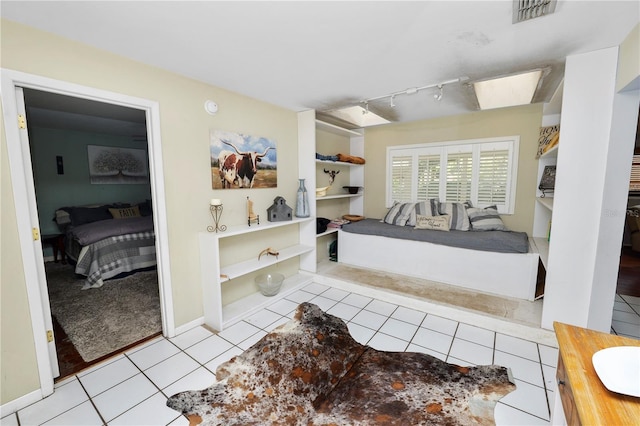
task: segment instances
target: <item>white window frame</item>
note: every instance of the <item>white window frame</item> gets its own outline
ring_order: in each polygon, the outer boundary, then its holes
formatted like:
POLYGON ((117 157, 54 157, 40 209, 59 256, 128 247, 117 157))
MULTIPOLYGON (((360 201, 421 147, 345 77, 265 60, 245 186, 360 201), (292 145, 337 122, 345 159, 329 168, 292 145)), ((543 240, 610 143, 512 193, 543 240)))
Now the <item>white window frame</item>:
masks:
POLYGON ((520 136, 505 136, 501 137, 416 144, 410 145, 388 146, 386 154, 386 207, 392 206, 395 201, 408 202, 417 201, 418 167, 418 155, 440 155, 440 176, 439 197, 440 201, 446 201, 446 175, 447 153, 462 152, 472 152, 473 164, 471 195, 470 199, 474 207, 486 207, 492 203, 478 203, 479 160, 481 151, 496 149, 507 149, 509 153, 508 173, 505 204, 498 204, 498 212, 502 214, 514 214, 515 206, 520 136), (412 175, 411 200, 396 200, 392 198, 391 168, 392 158, 398 156, 411 156, 413 160, 412 175))

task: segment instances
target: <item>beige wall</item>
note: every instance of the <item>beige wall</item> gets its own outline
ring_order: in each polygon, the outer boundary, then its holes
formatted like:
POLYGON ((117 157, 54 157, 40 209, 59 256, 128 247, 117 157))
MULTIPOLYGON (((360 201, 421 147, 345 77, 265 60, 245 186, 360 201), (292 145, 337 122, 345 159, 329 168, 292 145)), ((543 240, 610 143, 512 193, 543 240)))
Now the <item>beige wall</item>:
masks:
POLYGON ((364 212, 366 217, 381 218, 386 213, 385 198, 386 147, 390 146, 486 138, 500 136, 520 136, 516 205, 514 214, 501 216, 509 229, 527 232, 531 235, 533 224, 533 217, 538 163, 535 157, 539 130, 542 118, 542 104, 476 112, 463 115, 406 123, 392 124, 365 129, 365 157, 367 162, 365 172, 365 205, 364 212))
POLYGON ((618 73, 616 81, 616 91, 620 91, 626 89, 628 85, 630 89, 637 90, 640 85, 640 81, 637 80, 640 78, 640 24, 638 24, 629 34, 625 39, 620 46, 618 69, 618 73), (631 84, 634 80, 636 84, 631 84))
MULTIPOLYGON (((227 225, 245 223, 246 196, 251 195, 257 213, 266 216, 266 210, 278 194, 293 202, 297 186, 297 116, 294 112, 132 61, 109 53, 7 21, 2 20, 1 36, 2 67, 155 101, 160 104, 161 132, 164 167, 174 306, 176 327, 202 317, 197 235, 212 223, 207 204, 211 198, 221 198, 225 206, 222 222, 227 225), (278 189, 243 190, 245 189, 212 191, 209 158, 209 129, 220 129, 268 137, 276 141, 279 165, 289 165, 278 169, 278 189), (208 98, 216 101, 221 109, 216 116, 205 114, 203 105, 208 98)), ((6 154, 7 148, 4 131, 2 135, 2 255, 1 259, 2 331, 2 359, 0 385, 0 404, 4 404, 38 388, 37 371, 20 254, 15 249, 18 245, 17 231, 6 154)), ((297 239, 297 225, 283 231, 283 241, 297 239)), ((251 289, 245 286, 234 290, 229 299, 235 299, 251 289)), ((283 271, 296 270, 296 265, 285 265, 283 271)))

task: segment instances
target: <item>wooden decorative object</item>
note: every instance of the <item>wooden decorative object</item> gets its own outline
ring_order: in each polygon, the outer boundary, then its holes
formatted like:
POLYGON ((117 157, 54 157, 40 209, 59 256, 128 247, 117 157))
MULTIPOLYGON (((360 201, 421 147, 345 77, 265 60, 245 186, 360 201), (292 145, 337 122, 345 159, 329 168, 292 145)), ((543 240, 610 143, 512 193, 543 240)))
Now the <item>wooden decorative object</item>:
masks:
POLYGON ((251 226, 251 223, 257 223, 259 226, 259 215, 255 214, 253 210, 253 201, 250 200, 248 196, 247 197, 247 210, 248 222, 248 226, 251 226))

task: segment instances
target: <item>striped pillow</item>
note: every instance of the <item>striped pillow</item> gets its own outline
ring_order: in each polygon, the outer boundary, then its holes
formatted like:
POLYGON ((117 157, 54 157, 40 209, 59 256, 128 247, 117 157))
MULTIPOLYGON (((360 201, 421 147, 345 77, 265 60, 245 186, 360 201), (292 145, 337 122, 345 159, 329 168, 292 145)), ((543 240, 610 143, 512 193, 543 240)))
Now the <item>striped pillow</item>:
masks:
POLYGON ((417 215, 426 216, 439 216, 439 200, 435 199, 430 199, 428 200, 419 202, 415 204, 415 208, 411 213, 409 218, 406 224, 408 226, 416 226, 416 219, 417 215))
POLYGON ((401 226, 405 226, 410 217, 414 211, 415 203, 404 203, 394 202, 393 206, 389 210, 385 216, 383 222, 394 225, 401 226))
POLYGON ((441 202, 439 208, 439 213, 442 215, 447 214, 451 217, 450 226, 450 230, 457 230, 466 231, 470 230, 470 226, 469 217, 467 214, 467 209, 464 203, 452 202, 441 202))
POLYGON ((509 231, 502 221, 498 213, 496 206, 490 206, 484 209, 480 208, 470 208, 467 210, 472 229, 475 231, 486 231, 490 230, 509 231))

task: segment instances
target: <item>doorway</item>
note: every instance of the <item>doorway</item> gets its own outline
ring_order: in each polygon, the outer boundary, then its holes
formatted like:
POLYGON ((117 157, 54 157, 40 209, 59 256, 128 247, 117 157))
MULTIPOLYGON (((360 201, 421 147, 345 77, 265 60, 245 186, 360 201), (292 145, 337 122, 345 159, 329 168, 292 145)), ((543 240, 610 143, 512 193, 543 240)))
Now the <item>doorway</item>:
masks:
POLYGON ((156 253, 162 329, 163 336, 171 337, 175 334, 168 243, 168 237, 160 132, 159 106, 157 102, 15 71, 2 69, 2 99, 9 165, 11 174, 20 251, 33 333, 32 337, 36 353, 36 361, 43 397, 53 393, 53 379, 56 375, 57 365, 54 339, 41 339, 52 334, 51 318, 47 318, 49 302, 43 265, 44 261, 41 242, 39 238, 39 224, 34 185, 32 178, 32 166, 28 143, 22 143, 27 133, 21 126, 20 116, 24 111, 24 101, 21 95, 22 89, 34 89, 102 103, 129 107, 144 111, 148 141, 149 173, 151 188, 156 253))
POLYGON ((162 333, 157 272, 155 267, 152 198, 148 170, 146 115, 142 110, 26 88, 23 92, 37 210, 45 261, 44 265, 53 326, 60 378, 66 377, 121 351, 162 333), (129 179, 130 171, 124 176, 95 179, 90 173, 89 153, 98 149, 111 154, 137 154, 142 162, 138 166, 144 173, 129 179), (122 227, 125 223, 145 223, 147 235, 131 231, 136 240, 108 244, 104 241, 84 245, 76 244, 74 229, 103 233, 105 226, 122 227), (139 217, 134 218, 112 219, 108 207, 125 208, 139 217), (82 290, 85 284, 94 282, 94 275, 105 279, 103 287, 82 290))

